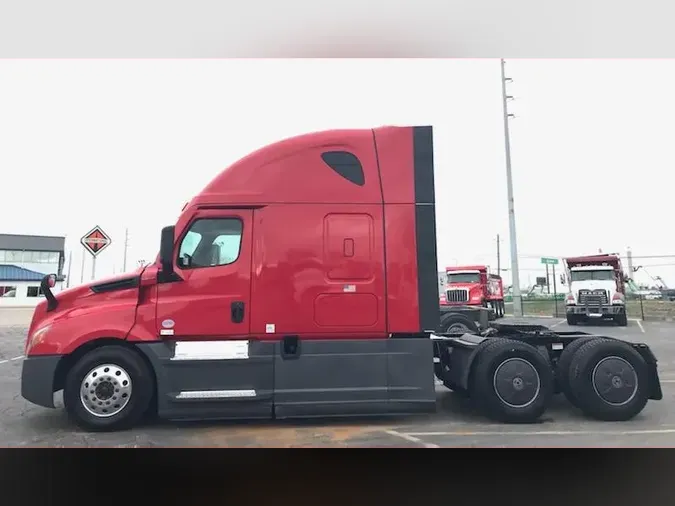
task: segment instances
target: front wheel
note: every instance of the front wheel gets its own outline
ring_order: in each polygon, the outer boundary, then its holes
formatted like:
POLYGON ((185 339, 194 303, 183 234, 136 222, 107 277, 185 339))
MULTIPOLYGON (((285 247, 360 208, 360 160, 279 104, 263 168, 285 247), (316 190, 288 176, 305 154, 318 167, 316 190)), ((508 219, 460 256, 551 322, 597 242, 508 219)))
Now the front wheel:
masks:
POLYGON ((578 324, 578 320, 576 316, 576 315, 568 313, 566 317, 567 324, 570 326, 574 326, 578 324))
POLYGON ((614 316, 614 322, 619 326, 620 326, 624 327, 628 325, 627 313, 625 311, 623 312, 618 314, 614 316))
POLYGON ((148 411, 154 391, 154 379, 151 371, 142 358, 135 352, 122 346, 108 345, 91 351, 79 359, 67 374, 64 389, 64 402, 66 410, 75 423, 86 430, 93 431, 111 431, 127 429, 138 423, 148 411))

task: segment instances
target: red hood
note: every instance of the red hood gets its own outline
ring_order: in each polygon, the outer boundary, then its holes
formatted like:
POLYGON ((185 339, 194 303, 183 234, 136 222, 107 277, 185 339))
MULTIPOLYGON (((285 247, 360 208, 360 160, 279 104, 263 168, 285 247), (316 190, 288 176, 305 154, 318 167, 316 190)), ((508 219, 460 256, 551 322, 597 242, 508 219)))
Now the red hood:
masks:
POLYGON ((90 287, 97 285, 116 281, 120 281, 137 276, 141 276, 147 266, 142 266, 131 272, 106 277, 89 282, 70 288, 64 290, 54 294, 58 302, 57 310, 47 313, 47 301, 43 300, 36 306, 29 330, 29 335, 39 326, 46 322, 62 315, 66 312, 86 303, 90 297, 96 297, 97 299, 101 296, 93 292, 90 287))
POLYGON ((121 281, 133 277, 140 276, 147 266, 142 266, 133 271, 109 276, 92 281, 67 289, 55 294, 55 296, 60 303, 67 300, 71 300, 84 293, 90 291, 91 287, 96 285, 118 281, 121 281))
POLYGON ((453 283, 451 284, 447 284, 446 286, 446 290, 451 289, 469 289, 469 290, 475 287, 479 287, 482 285, 479 283, 453 283))

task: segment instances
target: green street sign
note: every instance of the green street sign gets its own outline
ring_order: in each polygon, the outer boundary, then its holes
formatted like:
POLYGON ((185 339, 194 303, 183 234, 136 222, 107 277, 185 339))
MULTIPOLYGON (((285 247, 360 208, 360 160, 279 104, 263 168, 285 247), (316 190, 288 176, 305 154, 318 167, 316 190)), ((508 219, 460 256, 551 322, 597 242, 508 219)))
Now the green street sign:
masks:
POLYGON ((557 258, 550 258, 542 257, 541 259, 541 263, 544 264, 552 265, 556 265, 559 263, 557 258))

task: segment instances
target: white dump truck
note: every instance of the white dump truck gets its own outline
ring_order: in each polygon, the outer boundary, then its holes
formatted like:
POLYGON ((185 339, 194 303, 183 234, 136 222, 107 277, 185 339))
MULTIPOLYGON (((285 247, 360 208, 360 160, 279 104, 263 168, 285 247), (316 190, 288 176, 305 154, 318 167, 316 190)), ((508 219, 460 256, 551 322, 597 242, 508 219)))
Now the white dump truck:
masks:
POLYGON ((573 257, 564 259, 567 275, 569 292, 566 299, 566 316, 568 325, 575 325, 581 321, 586 321, 594 319, 611 319, 621 326, 627 326, 627 316, 625 302, 625 294, 626 278, 623 272, 619 256, 612 254, 600 254, 591 256, 573 257))

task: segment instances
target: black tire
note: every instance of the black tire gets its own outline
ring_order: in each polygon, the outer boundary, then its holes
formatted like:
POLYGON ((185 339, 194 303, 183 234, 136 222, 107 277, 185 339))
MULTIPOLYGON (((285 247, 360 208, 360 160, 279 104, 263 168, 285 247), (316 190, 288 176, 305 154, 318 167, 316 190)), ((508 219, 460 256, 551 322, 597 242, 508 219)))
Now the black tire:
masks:
MULTIPOLYGON (((123 430, 131 428, 139 422, 149 410, 155 389, 155 381, 152 372, 143 359, 136 352, 123 346, 107 345, 90 351, 78 360, 67 374, 64 387, 64 402, 66 410, 73 421, 83 429, 95 432, 123 430), (86 388, 101 389, 99 393, 95 393, 85 401, 81 396, 81 388, 85 386, 88 375, 94 382, 86 388), (102 368, 98 378, 105 378, 100 384, 96 383, 97 368, 102 368), (117 380, 126 377, 127 385, 122 386, 117 380), (121 409, 113 414, 104 414, 110 410, 114 410, 121 409), (127 396, 123 398, 125 388, 129 389, 127 396), (112 376, 102 376, 109 371, 112 376), (119 373, 119 376, 114 376, 112 372, 119 373), (85 407, 87 400, 92 402, 85 407), (98 411, 97 416, 91 411, 98 411), (123 393, 119 394, 121 387, 123 393)), ((82 394, 86 395, 93 390, 82 394)))
POLYGON ((569 373, 569 384, 580 409, 588 416, 605 421, 625 421, 634 417, 644 409, 649 397, 649 380, 648 366, 640 354, 629 345, 620 341, 605 339, 599 339, 586 343, 580 347, 573 357, 569 373))
POLYGON ((524 343, 508 339, 494 339, 477 356, 472 375, 470 395, 489 418, 506 423, 531 423, 537 421, 548 407, 555 386, 554 377, 549 363, 536 348, 524 343), (497 387, 501 375, 501 388, 497 387), (504 399, 506 394, 510 399, 504 399), (507 370, 501 371, 504 366, 507 370))
POLYGON ((502 299, 499 303, 500 317, 504 317, 505 315, 505 304, 503 300, 502 299))
POLYGON ((603 340, 603 338, 593 337, 583 337, 573 341, 565 347, 561 353, 556 366, 555 373, 558 392, 559 391, 564 394, 568 401, 575 407, 579 407, 576 399, 570 387, 569 378, 569 372, 573 358, 579 348, 590 341, 599 340, 603 340))
POLYGON ((459 386, 447 381, 443 381, 443 383, 444 387, 448 389, 458 396, 462 398, 467 398, 470 396, 469 395, 468 391, 464 389, 459 386))
POLYGON ((578 320, 576 316, 576 315, 571 314, 567 314, 566 317, 567 324, 570 326, 574 326, 578 324, 578 320))
POLYGON ((443 333, 477 333, 479 330, 475 322, 462 314, 456 313, 449 313, 441 317, 440 331, 443 333))
POLYGON ((624 312, 618 314, 614 316, 614 322, 619 326, 624 327, 628 325, 628 321, 627 314, 624 310, 624 312))

